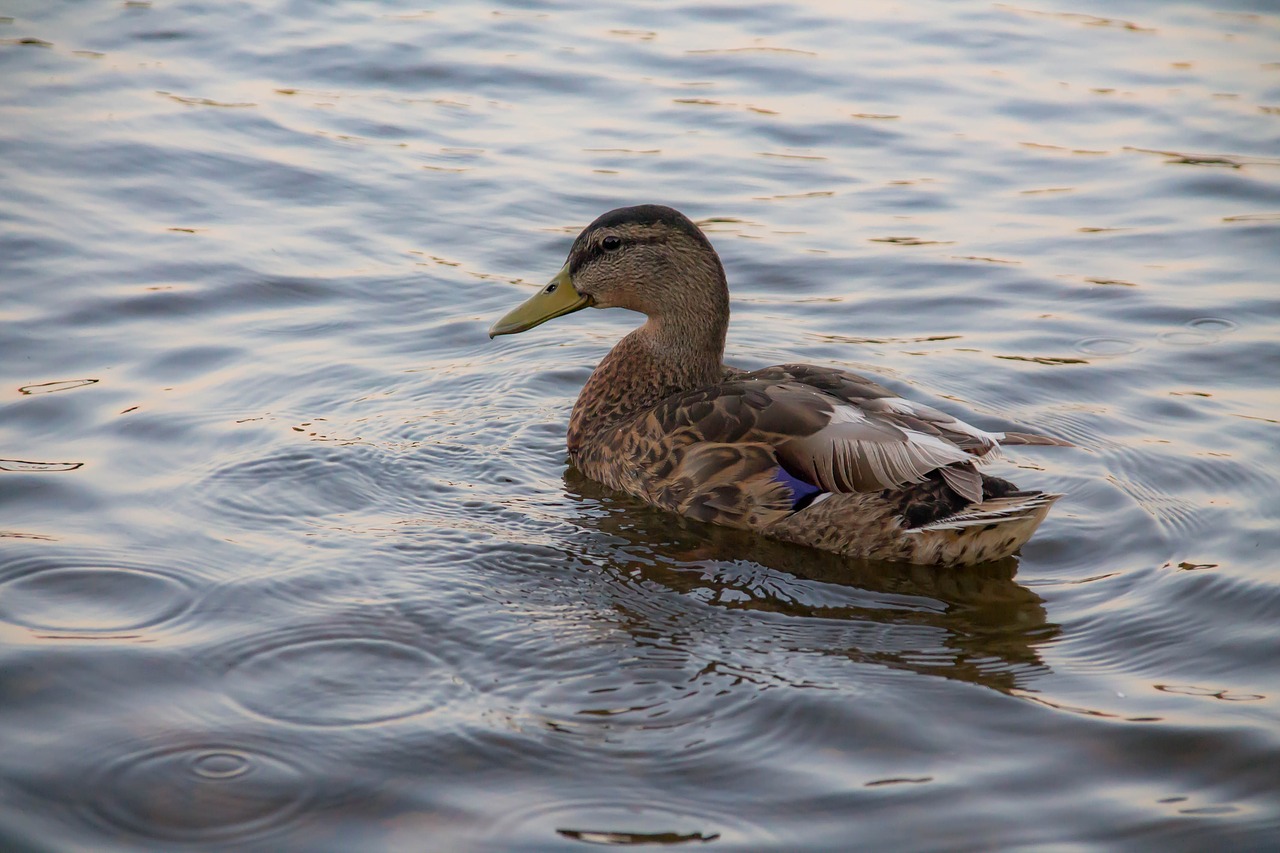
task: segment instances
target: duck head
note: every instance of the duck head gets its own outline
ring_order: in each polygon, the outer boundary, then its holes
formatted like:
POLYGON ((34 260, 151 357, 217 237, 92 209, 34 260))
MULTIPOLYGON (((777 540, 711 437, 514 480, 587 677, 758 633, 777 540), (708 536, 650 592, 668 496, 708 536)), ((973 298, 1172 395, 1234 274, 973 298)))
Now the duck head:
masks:
POLYGON ((600 216, 578 235, 562 268, 538 293, 494 323, 489 330, 489 337, 526 331, 551 319, 589 307, 605 308, 616 307, 638 311, 653 319, 694 316, 728 319, 728 297, 723 266, 707 238, 693 222, 673 208, 657 205, 642 205, 616 209, 600 216))

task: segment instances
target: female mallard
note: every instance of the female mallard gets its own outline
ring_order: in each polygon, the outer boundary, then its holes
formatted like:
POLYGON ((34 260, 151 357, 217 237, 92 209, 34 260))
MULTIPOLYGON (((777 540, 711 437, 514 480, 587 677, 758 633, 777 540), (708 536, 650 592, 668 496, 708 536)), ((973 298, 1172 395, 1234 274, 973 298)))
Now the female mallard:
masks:
POLYGON ((490 327, 490 337, 520 332, 585 307, 632 309, 647 315, 647 323, 624 337, 594 370, 573 407, 567 442, 571 461, 588 477, 677 513, 855 557, 929 564, 965 564, 997 559, 1014 553, 1032 534, 1059 495, 1020 490, 1007 481, 977 472, 975 462, 991 456, 1001 444, 1066 445, 1065 441, 1025 434, 985 432, 926 405, 910 402, 862 376, 832 368, 792 363, 749 372, 722 363, 729 313, 728 289, 722 264, 706 236, 685 215, 665 206, 644 205, 614 210, 599 217, 578 236, 562 269, 543 289, 490 327))

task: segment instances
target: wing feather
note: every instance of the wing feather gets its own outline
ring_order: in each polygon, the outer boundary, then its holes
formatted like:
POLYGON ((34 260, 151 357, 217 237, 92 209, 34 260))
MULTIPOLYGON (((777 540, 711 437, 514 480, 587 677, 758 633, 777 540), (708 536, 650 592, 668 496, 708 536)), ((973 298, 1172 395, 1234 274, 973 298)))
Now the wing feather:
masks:
POLYGON ((834 398, 817 389, 796 383, 778 382, 762 388, 770 403, 763 412, 758 425, 770 433, 781 464, 829 492, 879 491, 922 481, 929 471, 970 459, 969 453, 940 437, 912 429, 834 398))
MULTIPOLYGON (((875 492, 924 481, 931 471, 938 471, 952 491, 974 503, 982 501, 982 479, 970 463, 997 452, 1004 434, 981 430, 932 407, 906 400, 871 381, 846 371, 803 365, 783 365, 749 373, 734 374, 719 384, 670 397, 653 409, 643 424, 677 446, 704 443, 750 443, 767 449, 785 470, 828 492, 875 492)), ((1013 432, 1010 443, 1057 442, 1013 432)))
POLYGON ((800 364, 785 364, 742 375, 765 378, 775 381, 795 381, 816 388, 829 395, 869 412, 881 414, 903 426, 940 437, 981 459, 998 458, 1000 445, 1029 445, 1074 446, 1063 440, 1029 433, 985 431, 932 406, 903 398, 887 388, 861 375, 837 368, 800 364))
POLYGON ((983 483, 982 476, 972 464, 968 465, 950 465, 939 468, 939 472, 943 479, 951 489, 971 503, 980 503, 983 498, 983 483))

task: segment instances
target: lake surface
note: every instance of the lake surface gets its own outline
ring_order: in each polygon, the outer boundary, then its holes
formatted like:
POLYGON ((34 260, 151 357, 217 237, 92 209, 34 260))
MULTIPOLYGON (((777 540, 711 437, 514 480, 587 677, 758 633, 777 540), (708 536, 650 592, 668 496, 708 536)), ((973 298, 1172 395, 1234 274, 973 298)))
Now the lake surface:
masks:
POLYGON ((0 850, 578 851, 609 845, 729 850, 1277 849, 1280 832, 1280 13, 1270 2, 558 3, 9 2, 0 7, 0 696, 0 850), (564 435, 571 404, 594 364, 638 319, 627 312, 583 312, 517 337, 488 341, 487 325, 558 271, 573 235, 602 211, 643 201, 674 205, 702 223, 725 262, 734 299, 727 358, 745 368, 796 360, 849 366, 986 428, 1046 431, 1079 447, 1015 449, 991 471, 1065 496, 1018 559, 961 570, 866 564, 683 522, 592 484, 566 465, 564 435))

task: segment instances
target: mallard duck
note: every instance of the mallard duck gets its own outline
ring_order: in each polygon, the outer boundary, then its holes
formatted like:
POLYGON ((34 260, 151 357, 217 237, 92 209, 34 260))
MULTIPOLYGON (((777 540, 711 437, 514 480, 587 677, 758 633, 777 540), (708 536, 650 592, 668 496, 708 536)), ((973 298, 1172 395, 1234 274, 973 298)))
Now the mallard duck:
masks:
POLYGON ((1031 535, 1060 495, 1019 489, 1008 481, 979 472, 974 464, 995 456, 1001 444, 1069 445, 1058 439, 1022 433, 984 431, 932 407, 909 401, 867 378, 836 368, 791 363, 748 372, 722 363, 730 308, 723 264, 705 234, 683 214, 666 206, 643 205, 612 210, 588 225, 573 243, 564 266, 539 292, 497 321, 489 330, 490 337, 521 332, 583 308, 627 308, 647 315, 646 323, 623 338, 593 371, 572 409, 566 441, 571 462, 587 477, 681 515, 858 558, 941 565, 971 564, 1011 556, 1031 535))

